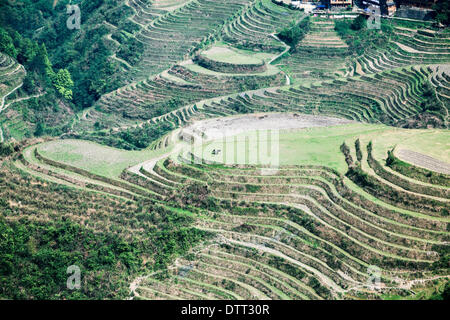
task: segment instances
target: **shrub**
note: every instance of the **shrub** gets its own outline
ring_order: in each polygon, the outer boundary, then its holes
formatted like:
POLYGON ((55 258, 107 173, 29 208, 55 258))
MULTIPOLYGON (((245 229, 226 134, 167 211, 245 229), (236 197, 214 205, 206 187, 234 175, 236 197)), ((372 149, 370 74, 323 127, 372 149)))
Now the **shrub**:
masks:
POLYGON ((294 51, 297 44, 303 39, 310 28, 310 23, 309 18, 304 18, 300 23, 296 24, 293 21, 290 26, 285 28, 280 32, 279 32, 277 36, 283 41, 289 45, 291 46, 291 50, 294 51))

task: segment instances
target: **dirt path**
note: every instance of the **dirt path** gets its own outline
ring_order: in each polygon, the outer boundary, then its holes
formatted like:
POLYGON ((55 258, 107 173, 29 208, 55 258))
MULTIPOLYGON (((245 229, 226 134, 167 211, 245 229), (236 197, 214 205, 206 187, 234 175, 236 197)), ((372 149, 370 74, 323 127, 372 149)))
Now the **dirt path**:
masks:
POLYGON ((2 73, 2 77, 10 75, 16 73, 19 69, 23 68, 23 66, 19 64, 18 65, 14 70, 13 70, 7 73, 3 74, 2 73))
POLYGON ((132 69, 133 67, 126 61, 116 56, 116 53, 114 53, 111 57, 111 58, 116 60, 121 63, 127 66, 128 69, 132 69))
MULTIPOLYGON (((5 99, 14 92, 23 86, 23 81, 21 84, 5 95, 2 98, 0 106, 0 114, 5 108, 6 110, 5 103, 5 99)), ((0 142, 1 144, 4 140, 3 131, 0 125, 0 142)))
POLYGON ((450 279, 450 276, 446 275, 448 276, 435 276, 430 278, 418 279, 411 280, 395 279, 393 279, 397 281, 400 283, 398 287, 395 288, 397 288, 409 290, 411 290, 412 287, 417 284, 423 284, 426 282, 444 278, 450 279))
MULTIPOLYGON (((159 156, 129 168, 128 171, 139 175, 147 179, 150 179, 139 171, 142 168, 147 171, 165 180, 165 178, 160 176, 153 170, 157 162, 179 152, 183 148, 183 144, 177 141, 177 137, 180 130, 181 129, 177 129, 170 134, 169 138, 170 142, 174 143, 175 145, 173 149, 159 156)), ((156 183, 160 184, 159 182, 156 183)))
POLYGON ((5 109, 4 107, 6 98, 17 90, 23 86, 23 83, 22 83, 16 87, 8 93, 2 97, 2 98, 0 106, 0 112, 1 112, 5 109))
POLYGON ((14 103, 15 103, 26 100, 39 97, 45 95, 46 92, 45 92, 34 95, 28 96, 17 99, 14 100, 5 105, 3 109, 4 110, 14 103))

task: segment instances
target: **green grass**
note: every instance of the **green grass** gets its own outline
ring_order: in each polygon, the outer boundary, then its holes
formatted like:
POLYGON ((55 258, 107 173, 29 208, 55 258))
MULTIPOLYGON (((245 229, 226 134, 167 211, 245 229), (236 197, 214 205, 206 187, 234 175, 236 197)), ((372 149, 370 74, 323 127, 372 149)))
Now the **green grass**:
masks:
MULTIPOLYGON (((387 150, 395 146, 426 154, 440 160, 449 162, 450 138, 450 132, 446 130, 411 130, 389 127, 384 125, 360 124, 354 124, 316 128, 311 128, 288 132, 280 131, 279 155, 280 165, 321 165, 333 168, 342 173, 347 171, 345 159, 339 149, 342 142, 346 141, 348 145, 353 145, 354 141, 359 137, 363 146, 372 140, 374 144, 374 155, 378 158, 386 158, 387 150)), ((231 150, 232 140, 228 138, 225 147, 222 139, 204 144, 203 153, 203 158, 214 161, 221 161, 223 155, 212 155, 211 150, 216 149, 231 150)), ((237 138, 237 150, 245 150, 248 155, 249 151, 245 146, 244 134, 239 134, 237 138)), ((249 152, 257 152, 256 149, 249 152)))
POLYGON ((203 55, 211 60, 228 63, 237 64, 262 64, 262 59, 258 58, 253 54, 244 54, 244 52, 236 49, 231 49, 230 47, 222 46, 215 46, 210 49, 202 52, 202 56, 203 55))
POLYGON ((155 150, 127 151, 105 146, 92 142, 80 140, 67 140, 60 140, 43 143, 38 146, 38 151, 44 156, 52 160, 75 166, 79 168, 84 169, 96 174, 111 178, 117 178, 124 169, 158 156, 168 150, 155 150))
MULTIPOLYGON (((358 137, 363 147, 370 141, 374 142, 374 156, 379 159, 385 159, 387 150, 395 146, 427 154, 443 161, 449 161, 449 139, 450 132, 443 130, 409 130, 389 127, 384 125, 362 124, 352 124, 329 127, 311 128, 294 131, 281 131, 279 138, 279 165, 321 165, 330 167, 344 174, 347 170, 347 165, 339 147, 344 141, 351 146, 358 137)), ((60 140, 43 143, 38 146, 38 151, 44 156, 56 161, 71 165, 110 178, 117 178, 124 169, 156 157, 167 151, 155 150, 127 151, 105 146, 92 142, 80 140, 60 140)), ((258 145, 245 146, 245 134, 238 134, 236 141, 236 148, 232 148, 235 140, 228 137, 225 144, 221 139, 207 143, 197 150, 195 154, 203 153, 203 158, 213 161, 222 162, 225 155, 226 150, 239 150, 240 155, 231 157, 237 164, 244 164, 250 155, 258 152, 258 145), (212 154, 213 149, 225 150, 217 156, 212 154), (241 150, 245 150, 245 158, 242 154, 241 150)), ((262 160, 259 164, 268 164, 262 160)), ((263 139, 261 143, 267 143, 263 139)))
POLYGON ((238 73, 234 74, 224 73, 213 71, 196 64, 187 64, 183 66, 192 71, 209 75, 218 76, 227 76, 229 77, 230 75, 237 76, 265 76, 277 74, 280 70, 276 67, 272 65, 267 65, 267 69, 266 71, 254 74, 244 73, 238 73))

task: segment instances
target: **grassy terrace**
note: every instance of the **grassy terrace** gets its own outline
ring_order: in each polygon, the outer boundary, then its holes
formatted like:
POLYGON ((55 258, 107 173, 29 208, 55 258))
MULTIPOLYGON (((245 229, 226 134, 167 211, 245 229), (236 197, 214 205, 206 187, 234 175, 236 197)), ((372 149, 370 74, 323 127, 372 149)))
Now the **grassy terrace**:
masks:
POLYGON ((436 33, 422 29, 407 29, 394 25, 393 38, 396 39, 389 43, 388 48, 375 48, 367 51, 355 60, 355 70, 357 74, 376 73, 387 69, 391 69, 402 66, 447 63, 450 61, 450 52, 449 48, 450 42, 450 33, 446 30, 436 33))
MULTIPOLYGON (((380 73, 373 76, 359 76, 331 81, 311 82, 306 82, 302 85, 295 85, 274 90, 266 90, 253 94, 241 95, 235 98, 224 99, 218 106, 225 110, 235 110, 243 113, 284 111, 299 112, 311 114, 323 114, 347 118, 353 120, 364 122, 382 123, 395 125, 423 111, 420 105, 424 100, 422 96, 426 89, 424 85, 428 82, 428 78, 431 74, 431 70, 421 67, 413 67, 409 68, 400 68, 380 73)), ((446 127, 447 110, 443 104, 438 106, 437 114, 442 127, 446 127)))
POLYGON ((333 78, 337 76, 343 76, 349 73, 346 63, 346 59, 348 54, 346 44, 338 35, 334 30, 334 25, 333 21, 316 18, 312 18, 310 30, 305 37, 296 47, 294 51, 277 61, 280 66, 288 70, 289 74, 296 79, 320 79, 333 78))
POLYGON ((284 46, 270 35, 292 23, 297 21, 304 16, 303 12, 290 10, 276 5, 270 0, 257 0, 254 5, 243 10, 239 16, 224 28, 222 35, 223 40, 231 44, 240 48, 253 49, 259 51, 284 51, 284 46))
MULTIPOLYGON (((338 284, 343 282, 339 275, 334 274, 328 266, 338 264, 353 279, 362 279, 364 270, 367 264, 362 261, 373 261, 378 258, 389 266, 391 258, 397 261, 393 264, 409 261, 407 269, 428 268, 424 262, 431 257, 423 250, 424 242, 429 242, 430 247, 449 236, 445 231, 427 233, 424 237, 425 229, 429 230, 431 225, 424 219, 406 219, 397 213, 376 209, 377 214, 370 213, 373 209, 361 209, 356 204, 351 205, 345 198, 341 201, 332 197, 336 207, 330 211, 325 199, 311 190, 311 196, 303 200, 285 195, 275 195, 272 191, 291 186, 290 195, 294 186, 302 180, 308 185, 312 183, 314 175, 331 175, 315 168, 283 170, 287 176, 270 178, 254 175, 248 170, 230 169, 224 168, 220 170, 207 166, 201 168, 189 166, 183 169, 178 166, 163 164, 166 169, 157 171, 167 177, 181 175, 188 179, 201 179, 204 171, 213 196, 222 199, 219 211, 215 208, 198 222, 199 227, 219 233, 222 244, 217 248, 213 246, 215 252, 232 252, 235 257, 229 256, 225 265, 220 260, 208 258, 206 263, 202 251, 189 257, 189 261, 177 264, 178 269, 172 273, 179 285, 169 286, 164 277, 155 279, 163 280, 166 285, 158 286, 156 291, 165 292, 179 288, 191 289, 191 280, 196 281, 196 289, 200 284, 204 293, 212 294, 227 289, 233 289, 236 295, 247 297, 255 296, 261 298, 268 294, 276 298, 277 290, 267 290, 269 283, 254 280, 251 276, 253 267, 268 269, 272 265, 286 274, 276 276, 285 286, 293 284, 287 275, 294 275, 304 283, 297 290, 308 298, 328 297, 329 291, 319 287, 322 284, 331 291, 335 290, 343 295, 348 288, 345 284, 340 291, 338 284), (240 269, 246 272, 229 275, 222 267, 226 265, 230 267, 241 259, 235 254, 238 248, 245 254, 247 264, 240 269), (277 199, 281 203, 290 202, 295 209, 295 203, 299 203, 301 210, 289 209, 297 218, 286 213, 290 218, 284 218, 283 209, 273 204, 277 199), (351 245, 347 244, 344 251, 338 249, 343 245, 335 237, 326 237, 326 228, 350 241, 351 245), (307 215, 325 226, 315 228, 304 222, 309 221, 307 215), (370 251, 361 256, 358 246, 370 251), (311 274, 319 280, 319 286, 311 278, 311 274), (326 256, 340 257, 332 262, 326 256), (312 285, 317 295, 310 296, 312 285), (258 208, 260 202, 268 203, 258 208), (307 206, 313 212, 304 211, 307 206), (304 177, 299 172, 306 170, 304 177), (305 215, 300 222, 298 217, 305 215), (310 275, 305 280, 305 273, 310 275), (350 220, 352 227, 348 229, 350 220), (205 277, 205 272, 211 276, 205 277)), ((295 293, 289 292, 290 298, 299 298, 295 293)), ((269 279, 274 276, 276 269, 269 273, 269 279)), ((364 207, 368 208, 373 207, 366 201, 364 207)), ((389 274, 388 266, 385 274, 389 274)), ((154 296, 143 295, 149 298, 154 296)), ((305 194, 306 189, 300 194, 305 194)), ((146 287, 144 282, 142 289, 146 287)))
MULTIPOLYGON (((352 40, 362 40, 351 30, 352 41, 336 27, 340 22, 311 16, 309 30, 293 49, 273 35, 299 24, 307 14, 264 0, 128 0, 105 13, 111 58, 121 62, 127 85, 102 96, 94 105, 79 112, 60 139, 26 140, 0 162, 0 207, 5 209, 5 220, 16 221, 27 215, 41 224, 65 217, 98 234, 103 232, 128 241, 137 252, 116 255, 115 265, 122 271, 121 285, 132 283, 128 291, 137 299, 361 299, 427 298, 442 289, 449 280, 450 202, 450 134, 448 128, 450 93, 450 33, 448 28, 438 31, 428 25, 397 20, 383 21, 384 33, 360 51, 352 40), (267 168, 274 162, 260 154, 264 138, 253 144, 247 140, 254 129, 280 125, 276 168, 267 168), (380 268, 382 286, 377 290, 367 282, 373 265, 380 268), (234 129, 231 119, 237 119, 238 130, 225 139, 218 138, 222 132, 234 129), (122 262, 122 257, 138 257, 136 262, 122 262), (115 14, 123 11, 123 22, 115 14), (205 137, 200 145, 193 144, 205 137)), ((0 98, 19 85, 26 72, 15 61, 0 53, 0 98)), ((21 133, 20 121, 7 129, 21 133)))
POLYGON ((236 93, 241 91, 258 89, 262 87, 281 85, 285 80, 284 76, 275 68, 270 67, 266 73, 255 75, 232 75, 212 72, 208 73, 189 66, 176 65, 166 72, 170 77, 161 75, 118 90, 109 95, 105 95, 90 112, 73 127, 77 130, 92 130, 97 121, 104 128, 119 127, 125 125, 136 124, 167 113, 190 103, 226 94, 236 93), (172 80, 171 76, 181 80, 172 80))
POLYGON ((214 47, 201 53, 203 55, 210 59, 215 61, 228 63, 233 64, 255 65, 262 63, 261 60, 253 56, 249 56, 241 54, 235 50, 232 50, 226 47, 214 47))
POLYGON ((219 30, 225 22, 246 5, 252 2, 249 0, 238 0, 228 1, 226 5, 217 1, 205 0, 197 0, 188 2, 184 5, 174 10, 160 15, 147 26, 133 36, 144 45, 144 52, 141 60, 132 71, 133 78, 140 78, 148 76, 150 74, 156 74, 169 67, 173 64, 184 59, 196 46, 219 30))
MULTIPOLYGON (((9 56, 4 54, 0 53, 0 113, 6 109, 8 105, 7 100, 8 96, 12 95, 23 83, 23 79, 26 74, 26 72, 22 65, 21 65, 9 56)), ((4 142, 4 133, 2 128, 5 121, 1 121, 0 124, 0 142, 4 142)))
POLYGON ((4 54, 0 53, 0 75, 1 79, 0 86, 0 111, 4 106, 4 100, 5 96, 12 92, 14 89, 20 85, 25 74, 24 68, 12 58, 4 54))
MULTIPOLYGON (((57 163, 70 165, 64 171, 74 180, 95 179, 72 172, 71 166, 122 182, 116 186, 107 181, 96 181, 98 191, 132 199, 136 196, 163 199, 165 204, 174 199, 181 205, 180 213, 195 219, 195 228, 216 233, 216 240, 204 243, 190 254, 177 260, 167 271, 158 272, 144 279, 133 293, 144 299, 175 298, 321 299, 350 297, 357 293, 371 298, 378 295, 364 289, 367 266, 375 264, 383 269, 384 293, 397 294, 401 288, 421 274, 446 272, 438 266, 444 244, 449 238, 448 217, 428 210, 425 202, 432 199, 448 209, 448 196, 442 188, 442 198, 430 197, 427 188, 435 188, 406 177, 395 178, 383 164, 387 150, 393 147, 427 151, 446 141, 446 131, 415 131, 397 129, 381 125, 352 124, 325 128, 314 128, 282 133, 280 137, 281 167, 275 175, 261 175, 261 170, 253 166, 227 166, 190 163, 187 152, 174 153, 171 160, 164 154, 172 150, 163 147, 158 151, 125 152, 87 142, 68 140, 47 142, 37 146, 38 154, 54 162, 45 161, 45 165, 55 172, 62 169, 57 163), (350 147, 350 155, 380 188, 390 187, 403 197, 401 202, 381 197, 372 189, 344 177, 348 164, 339 147, 344 140, 350 147), (151 158, 155 158, 151 165, 140 165, 126 175, 123 170, 151 158), (413 197, 417 200, 415 207, 408 207, 404 197, 413 197), (374 145, 369 157, 366 148, 369 141, 374 145), (354 142, 358 137, 361 143, 356 152, 354 142), (372 155, 384 172, 377 167, 372 155)), ((203 153, 196 155, 208 162, 220 162, 220 157, 211 154, 212 148, 228 150, 220 140, 204 145, 203 153)), ((449 152, 432 154, 441 160, 448 161, 449 152)), ((257 150, 246 150, 246 154, 253 153, 257 150)))

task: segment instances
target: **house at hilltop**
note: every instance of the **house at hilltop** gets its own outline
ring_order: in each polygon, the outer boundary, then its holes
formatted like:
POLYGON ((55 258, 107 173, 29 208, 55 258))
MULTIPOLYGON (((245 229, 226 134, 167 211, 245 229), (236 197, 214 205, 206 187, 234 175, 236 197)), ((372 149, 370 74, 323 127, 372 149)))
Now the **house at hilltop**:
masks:
POLYGON ((386 15, 390 16, 394 15, 397 9, 397 7, 396 3, 392 0, 363 0, 363 4, 366 8, 372 6, 377 7, 379 8, 382 15, 386 15))
POLYGON ((312 12, 321 1, 319 0, 275 0, 276 2, 281 3, 292 6, 293 7, 301 9, 304 9, 305 12, 308 13, 312 12))
POLYGON ((353 4, 353 0, 325 0, 324 3, 325 4, 329 7, 345 7, 352 6, 353 4))
POLYGON ((305 9, 305 12, 310 12, 314 9, 318 9, 337 8, 341 7, 342 8, 348 7, 353 5, 353 0, 276 0, 276 2, 282 3, 296 7, 305 9))
POLYGON ((397 9, 396 5, 394 1, 387 1, 386 4, 387 15, 392 16, 394 15, 397 9))

